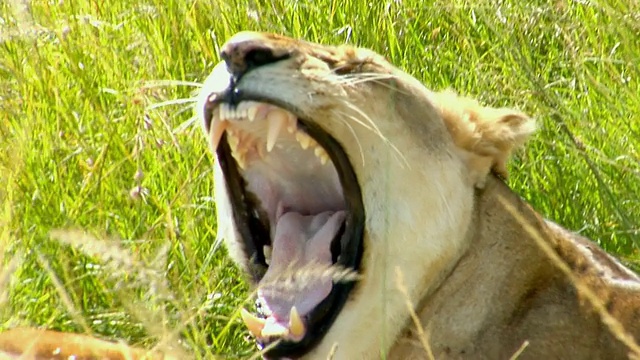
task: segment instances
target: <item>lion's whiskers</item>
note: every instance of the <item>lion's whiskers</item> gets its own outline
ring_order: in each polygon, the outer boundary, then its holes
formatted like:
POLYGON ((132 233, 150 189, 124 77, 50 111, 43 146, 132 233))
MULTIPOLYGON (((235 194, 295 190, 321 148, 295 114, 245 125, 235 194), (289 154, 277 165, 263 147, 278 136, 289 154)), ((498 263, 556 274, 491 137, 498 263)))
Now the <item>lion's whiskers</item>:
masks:
MULTIPOLYGON (((336 97, 335 99, 348 109, 356 114, 352 114, 338 110, 334 110, 333 113, 340 119, 346 123, 348 118, 362 126, 366 129, 371 131, 381 139, 386 144, 392 149, 397 158, 407 166, 409 165, 408 161, 399 149, 393 144, 389 140, 382 132, 371 118, 356 105, 350 102, 346 99, 342 97, 336 97)), ((353 128, 351 128, 352 132, 353 128)), ((360 148, 362 150, 361 145, 360 148)))
POLYGON ((195 97, 192 97, 188 98, 181 98, 164 101, 152 104, 146 107, 146 111, 160 108, 168 106, 184 104, 190 104, 195 103, 199 100, 195 97))
POLYGON ((378 84, 389 86, 381 80, 387 80, 392 79, 397 77, 391 74, 367 73, 363 73, 341 74, 335 72, 339 69, 334 69, 332 72, 323 74, 321 80, 329 82, 334 85, 341 86, 353 86, 369 82, 374 82, 378 84))
POLYGON ((344 124, 349 130, 353 136, 358 146, 359 152, 363 167, 365 164, 365 160, 364 153, 360 140, 357 135, 354 128, 353 127, 347 120, 343 118, 343 114, 340 112, 333 110, 332 109, 333 116, 330 118, 334 118, 334 117, 338 120, 343 122, 344 124))
POLYGON ((338 85, 354 86, 362 84, 371 82, 403 94, 407 94, 407 92, 390 84, 385 80, 400 79, 396 75, 389 73, 384 74, 376 73, 363 73, 349 74, 341 75, 332 73, 331 75, 327 76, 327 78, 330 78, 332 82, 338 85))
POLYGON ((357 74, 348 74, 339 76, 338 75, 339 79, 338 83, 342 85, 346 85, 350 86, 357 85, 369 82, 374 82, 380 85, 389 86, 383 80, 387 80, 395 78, 395 76, 391 74, 367 73, 359 73, 357 74))
MULTIPOLYGON (((180 133, 184 131, 190 127, 198 120, 198 116, 194 115, 185 121, 181 123, 173 129, 173 133, 175 134, 180 133)), ((188 108, 184 108, 180 110, 179 110, 178 114, 187 111, 192 109, 189 106, 188 108)))
POLYGON ((185 81, 177 80, 153 80, 144 82, 142 87, 145 89, 161 87, 180 86, 194 87, 198 89, 202 88, 203 84, 198 82, 185 81))
MULTIPOLYGON (((145 111, 155 110, 170 106, 186 104, 170 116, 177 117, 186 112, 194 109, 194 104, 197 104, 199 93, 203 85, 202 83, 189 81, 175 80, 153 80, 143 82, 141 88, 143 90, 158 88, 173 87, 181 86, 195 88, 192 92, 191 96, 186 98, 180 98, 163 101, 152 104, 145 107, 145 111)), ((190 127, 198 119, 196 114, 185 121, 181 123, 171 131, 173 134, 181 132, 190 127)), ((165 127, 169 128, 169 124, 165 123, 165 127)))

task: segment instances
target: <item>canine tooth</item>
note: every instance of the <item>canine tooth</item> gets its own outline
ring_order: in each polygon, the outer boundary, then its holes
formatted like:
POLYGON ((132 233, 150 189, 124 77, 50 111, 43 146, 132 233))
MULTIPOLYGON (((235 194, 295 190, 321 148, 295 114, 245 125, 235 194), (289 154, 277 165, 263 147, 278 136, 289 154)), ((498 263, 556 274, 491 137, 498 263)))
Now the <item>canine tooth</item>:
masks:
POLYGON ((300 144, 302 148, 306 150, 310 146, 312 139, 310 136, 305 133, 301 131, 300 131, 296 133, 296 139, 300 144))
POLYGON ((293 306, 290 311, 289 324, 289 332, 292 337, 294 337, 294 340, 298 340, 304 337, 306 331, 305 326, 295 306, 293 306))
POLYGON ((218 121, 214 122, 212 127, 210 136, 212 149, 216 151, 219 144, 221 138, 227 128, 228 124, 229 123, 225 120, 221 121, 218 121))
POLYGON ((272 249, 271 246, 268 245, 264 245, 263 248, 263 252, 265 259, 266 264, 269 265, 270 265, 272 253, 272 249))
POLYGON ((277 140, 282 127, 286 124, 287 120, 287 114, 283 110, 273 109, 267 116, 268 123, 267 144, 267 151, 271 152, 277 140))
POLYGON ((243 308, 241 311, 241 316, 243 321, 252 335, 255 337, 260 337, 265 326, 266 320, 257 317, 249 312, 243 308))

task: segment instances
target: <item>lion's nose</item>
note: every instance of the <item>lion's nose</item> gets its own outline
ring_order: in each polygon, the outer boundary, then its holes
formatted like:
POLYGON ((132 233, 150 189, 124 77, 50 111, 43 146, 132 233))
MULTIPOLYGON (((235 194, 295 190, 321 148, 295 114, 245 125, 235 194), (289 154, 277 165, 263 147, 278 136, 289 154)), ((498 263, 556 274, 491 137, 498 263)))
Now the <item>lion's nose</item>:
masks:
POLYGON ((225 62, 229 71, 237 81, 248 72, 256 68, 277 62, 289 57, 289 53, 277 50, 264 35, 259 33, 246 32, 235 35, 223 46, 220 56, 225 62))

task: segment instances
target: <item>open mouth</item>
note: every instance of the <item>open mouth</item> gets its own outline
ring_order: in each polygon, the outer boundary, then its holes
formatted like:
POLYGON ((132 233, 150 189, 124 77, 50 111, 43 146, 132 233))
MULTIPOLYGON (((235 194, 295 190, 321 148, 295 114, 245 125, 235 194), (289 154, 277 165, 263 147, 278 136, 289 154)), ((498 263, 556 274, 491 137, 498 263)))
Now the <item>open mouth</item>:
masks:
POLYGON ((232 208, 234 223, 248 261, 247 268, 252 279, 257 285, 257 315, 243 309, 242 318, 262 349, 269 345, 265 358, 297 358, 311 351, 326 334, 344 305, 354 284, 353 275, 358 272, 363 250, 364 210, 360 188, 351 164, 341 145, 317 124, 297 117, 292 106, 268 100, 228 98, 211 95, 205 106, 205 125, 224 177, 232 208))

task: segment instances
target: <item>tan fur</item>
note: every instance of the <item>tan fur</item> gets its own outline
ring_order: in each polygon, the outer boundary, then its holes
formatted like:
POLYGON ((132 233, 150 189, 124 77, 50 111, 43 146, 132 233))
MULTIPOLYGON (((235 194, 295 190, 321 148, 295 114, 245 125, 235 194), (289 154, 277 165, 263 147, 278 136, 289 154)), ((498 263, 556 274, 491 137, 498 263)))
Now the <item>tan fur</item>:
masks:
POLYGON ((83 335, 28 328, 19 328, 0 333, 0 360, 9 359, 38 360, 66 360, 70 359, 81 360, 140 360, 144 359, 153 360, 172 359, 157 352, 134 348, 122 344, 114 343, 83 335))
MULTIPOLYGON (((224 45, 231 55, 230 67, 243 67, 233 50, 250 42, 271 50, 274 55, 289 54, 287 59, 247 72, 238 83, 238 91, 246 91, 299 109, 299 116, 320 126, 343 145, 360 182, 367 219, 361 279, 328 334, 305 359, 325 359, 332 353, 334 359, 425 359, 430 353, 437 359, 508 359, 517 353, 520 359, 621 359, 640 354, 636 341, 640 338, 640 278, 589 241, 545 220, 494 175, 507 176, 505 164, 512 150, 521 145, 534 129, 534 122, 519 111, 486 107, 451 92, 434 93, 371 51, 349 47, 322 46, 271 34, 241 33, 224 45)), ((225 239, 230 254, 242 269, 248 263, 236 240, 238 231, 230 220, 230 205, 219 167, 215 164, 219 234, 225 239)), ((197 108, 201 117, 210 92, 224 89, 230 80, 226 64, 219 64, 204 85, 197 108)))
MULTIPOLYGON (((278 54, 290 54, 288 59, 246 73, 237 88, 300 109, 297 115, 322 127, 343 145, 360 180, 367 217, 362 277, 349 301, 319 346, 304 358, 323 359, 335 350, 333 359, 372 359, 384 355, 393 359, 422 359, 426 357, 425 343, 437 359, 507 359, 518 352, 521 359, 546 359, 625 358, 639 349, 635 343, 640 336, 640 279, 590 242, 543 219, 492 173, 506 177, 506 162, 511 152, 525 141, 535 128, 534 121, 517 110, 487 107, 451 92, 433 93, 371 51, 346 47, 327 47, 269 34, 243 33, 229 40, 225 47, 232 55, 232 69, 243 63, 238 50, 246 46, 259 46, 278 54), (410 320, 407 300, 413 307, 422 331, 415 331, 414 320, 410 320), (396 272, 403 273, 403 284, 396 283, 396 272)), ((235 225, 229 222, 229 204, 222 178, 217 178, 218 219, 231 254, 241 267, 247 262, 237 245, 235 225)), ((215 68, 202 91, 200 109, 211 92, 226 86, 228 75, 224 63, 215 68)))
POLYGON ((460 97, 450 90, 433 94, 432 101, 440 113, 455 143, 461 151, 461 155, 467 160, 469 169, 472 175, 472 182, 481 188, 490 170, 492 170, 504 178, 508 177, 506 165, 509 156, 514 149, 524 144, 525 140, 535 131, 535 123, 524 114, 518 111, 507 108, 494 108, 481 106, 475 99, 460 97))

